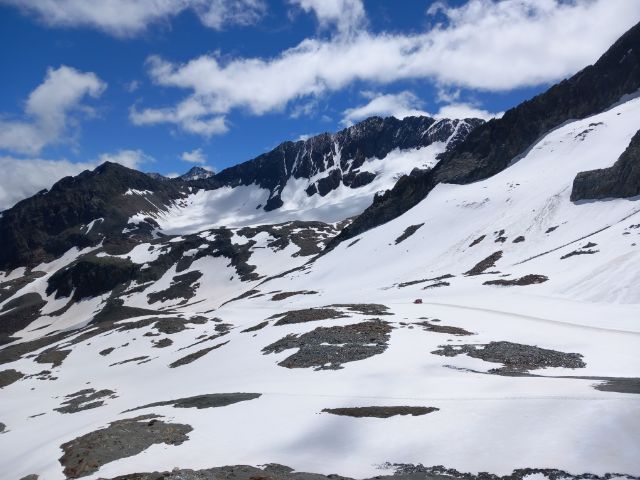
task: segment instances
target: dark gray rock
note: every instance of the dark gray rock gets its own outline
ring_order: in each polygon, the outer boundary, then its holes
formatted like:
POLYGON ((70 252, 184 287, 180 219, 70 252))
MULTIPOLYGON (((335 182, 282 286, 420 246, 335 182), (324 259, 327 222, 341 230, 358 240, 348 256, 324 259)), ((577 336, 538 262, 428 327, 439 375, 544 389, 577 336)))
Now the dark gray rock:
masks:
POLYGON ((521 344, 502 341, 481 345, 442 345, 436 350, 430 353, 443 356, 452 357, 463 354, 489 362, 504 364, 501 368, 491 370, 488 372, 498 374, 525 373, 529 370, 553 367, 572 368, 583 368, 587 365, 582 361, 582 355, 578 353, 568 353, 521 344))
POLYGON ((94 389, 85 389, 66 396, 60 407, 53 409, 61 413, 68 414, 76 413, 85 410, 97 408, 104 405, 106 399, 111 398, 116 398, 117 396, 114 391, 106 389, 98 391, 94 389))
POLYGON ((213 408, 217 408, 226 406, 241 402, 259 398, 262 395, 258 393, 217 393, 215 394, 207 394, 166 401, 156 402, 127 410, 123 413, 149 408, 164 406, 171 406, 175 408, 194 408, 198 409, 213 408))
POLYGON ((389 418, 394 416, 403 415, 419 416, 431 413, 439 410, 438 408, 432 407, 391 406, 371 406, 369 407, 356 407, 334 408, 323 409, 322 412, 329 413, 335 415, 359 418, 389 418))
POLYGON ((289 349, 298 348, 297 352, 280 362, 279 365, 288 368, 305 368, 314 367, 315 370, 340 369, 344 363, 362 360, 383 353, 387 348, 390 334, 392 327, 385 322, 376 319, 366 322, 344 326, 328 327, 319 327, 312 331, 299 336, 289 335, 262 349, 264 354, 279 353, 289 349))
POLYGON ((543 283, 549 280, 547 276, 535 274, 529 274, 522 277, 515 279, 499 279, 483 282, 484 285, 511 286, 524 286, 543 283))
POLYGON ((578 202, 586 200, 598 200, 608 198, 627 198, 640 196, 640 129, 634 136, 626 149, 612 167, 578 173, 574 180, 570 199, 574 202, 578 202))
POLYGON ((169 366, 170 368, 174 368, 185 365, 191 363, 207 354, 212 351, 221 347, 229 342, 223 342, 223 343, 207 348, 200 350, 185 356, 173 362, 169 366))
POLYGON ((395 243, 396 245, 402 242, 408 238, 415 233, 418 229, 424 225, 424 223, 420 224, 414 225, 412 225, 406 228, 404 232, 397 238, 396 237, 395 243))
POLYGON ((501 251, 497 251, 495 252, 476 264, 475 266, 465 273, 465 275, 472 276, 479 275, 486 272, 490 268, 494 267, 496 262, 502 258, 503 252, 501 251))

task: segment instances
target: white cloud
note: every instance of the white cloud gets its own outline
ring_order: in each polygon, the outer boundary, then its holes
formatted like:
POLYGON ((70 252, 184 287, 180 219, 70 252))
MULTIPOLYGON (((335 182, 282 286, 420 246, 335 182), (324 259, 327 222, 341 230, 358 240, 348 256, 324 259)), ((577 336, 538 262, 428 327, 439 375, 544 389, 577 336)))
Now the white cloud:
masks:
POLYGON ((434 116, 436 118, 462 119, 469 118, 479 118, 485 120, 489 120, 492 118, 500 118, 504 112, 490 112, 467 103, 454 103, 442 106, 434 116))
POLYGON ((122 150, 111 154, 103 154, 93 161, 85 162, 73 162, 66 160, 29 159, 16 158, 8 156, 0 157, 0 204, 0 211, 9 208, 22 199, 29 197, 43 189, 49 189, 55 183, 63 177, 76 175, 85 170, 91 170, 106 161, 119 163, 130 168, 138 168, 144 163, 153 160, 139 150, 122 150))
POLYGON ((348 35, 363 27, 366 23, 366 14, 362 0, 289 0, 290 3, 298 6, 306 12, 313 12, 322 28, 326 28, 335 27, 340 35, 348 35))
POLYGON ((95 166, 99 165, 107 161, 120 164, 131 169, 139 169, 142 164, 151 163, 155 161, 152 157, 139 150, 129 150, 125 149, 112 153, 105 153, 100 155, 94 163, 95 166))
MULTIPOLYGON (((207 160, 205 155, 202 150, 203 149, 198 148, 190 152, 183 152, 180 158, 184 161, 189 163, 193 163, 203 165, 205 164, 207 160)), ((208 167, 203 167, 206 168, 208 167)))
POLYGON ((124 88, 127 92, 132 93, 136 91, 140 88, 140 82, 137 80, 133 80, 129 82, 128 82, 123 85, 124 88))
POLYGON ((35 16, 38 20, 49 26, 58 27, 87 27, 97 29, 118 37, 131 37, 142 33, 152 24, 164 22, 188 9, 194 10, 203 24, 214 29, 221 29, 228 25, 248 25, 256 22, 264 15, 266 8, 265 0, 102 0, 98 1, 82 0, 0 0, 0 4, 15 6, 26 14, 35 16))
MULTIPOLYGON (((181 88, 190 91, 189 95, 176 105, 160 108, 131 109, 131 120, 138 125, 165 123, 176 124, 186 131, 207 136, 227 131, 224 115, 237 108, 256 115, 282 110, 291 102, 313 98, 327 92, 337 91, 357 81, 364 81, 376 85, 386 85, 399 80, 415 79, 428 80, 445 89, 465 88, 501 91, 555 81, 571 74, 595 60, 624 32, 640 19, 640 2, 636 0, 578 0, 570 2, 558 0, 472 0, 457 8, 440 7, 449 20, 420 35, 372 34, 366 31, 347 36, 335 36, 327 40, 308 39, 272 58, 239 58, 224 60, 219 54, 203 55, 184 64, 174 64, 155 56, 149 59, 149 73, 154 83, 161 86, 181 88)), ((318 12, 322 2, 308 0, 308 8, 318 12)))
MULTIPOLYGON (((363 105, 345 110, 341 124, 348 126, 356 122, 372 116, 393 116, 400 119, 410 116, 428 116, 436 118, 462 119, 467 118, 480 118, 486 120, 502 116, 503 112, 495 113, 490 112, 470 103, 454 102, 441 106, 438 112, 434 114, 421 109, 423 102, 410 91, 404 91, 396 94, 372 95, 366 92, 364 94, 371 100, 363 105)), ((460 95, 451 95, 446 97, 457 99, 460 95)))
POLYGON ((428 116, 430 114, 418 108, 422 106, 422 101, 411 92, 404 91, 397 94, 386 94, 373 97, 369 102, 361 106, 348 109, 344 111, 344 116, 341 122, 344 125, 351 125, 360 120, 373 116, 393 116, 400 119, 410 116, 419 116, 424 115, 428 116))
POLYGON ((0 149, 29 154, 37 154, 47 145, 61 141, 68 132, 69 127, 76 126, 81 115, 93 114, 93 110, 82 102, 86 96, 98 98, 108 86, 93 73, 84 73, 66 66, 62 66, 57 69, 49 69, 44 82, 31 92, 26 102, 24 114, 24 118, 15 120, 0 116, 0 149))

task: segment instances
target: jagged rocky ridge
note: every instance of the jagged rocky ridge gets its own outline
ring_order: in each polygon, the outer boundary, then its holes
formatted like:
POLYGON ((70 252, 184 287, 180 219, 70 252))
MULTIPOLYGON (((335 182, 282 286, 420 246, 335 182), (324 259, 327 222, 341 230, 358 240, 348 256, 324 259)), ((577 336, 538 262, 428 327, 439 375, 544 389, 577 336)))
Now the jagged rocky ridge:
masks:
POLYGON ((448 149, 458 144, 483 120, 437 120, 427 117, 410 117, 403 119, 373 117, 335 134, 322 134, 304 141, 286 142, 270 152, 214 175, 201 167, 194 167, 182 177, 169 179, 157 174, 145 174, 108 161, 93 171, 86 171, 75 177, 66 177, 55 184, 49 191, 45 190, 3 212, 0 218, 0 269, 8 270, 22 266, 33 266, 58 257, 73 247, 82 248, 101 243, 110 252, 125 251, 140 241, 152 239, 158 227, 154 217, 198 189, 208 190, 254 184, 270 190, 270 197, 263 210, 278 209, 282 204, 280 193, 290 178, 310 178, 323 172, 328 173, 307 188, 307 195, 323 195, 343 184, 355 189, 375 179, 376 173, 357 171, 367 158, 383 159, 392 150, 421 148, 436 142, 447 142, 448 149))
POLYGON ((403 119, 372 117, 354 126, 346 128, 335 134, 325 133, 302 141, 282 143, 273 150, 254 159, 226 169, 209 178, 190 182, 194 185, 205 189, 216 189, 224 186, 255 185, 270 190, 270 196, 263 208, 268 211, 282 207, 280 195, 289 178, 310 178, 324 172, 328 174, 307 188, 306 193, 310 196, 317 194, 323 196, 342 184, 355 189, 371 182, 375 177, 374 173, 358 171, 366 159, 376 158, 381 159, 395 149, 405 150, 425 147, 435 142, 446 142, 449 149, 455 147, 476 127, 484 122, 479 119, 452 120, 423 117, 407 117, 403 119))
POLYGON ((374 203, 334 240, 331 246, 399 216, 420 202, 438 183, 468 184, 491 176, 501 171, 525 152, 544 134, 570 120, 580 119, 605 110, 625 96, 633 94, 640 89, 640 23, 627 32, 593 65, 587 67, 570 78, 555 85, 545 92, 507 111, 502 118, 491 120, 472 131, 468 137, 456 147, 448 150, 434 169, 420 174, 402 177, 390 192, 375 198, 374 203))

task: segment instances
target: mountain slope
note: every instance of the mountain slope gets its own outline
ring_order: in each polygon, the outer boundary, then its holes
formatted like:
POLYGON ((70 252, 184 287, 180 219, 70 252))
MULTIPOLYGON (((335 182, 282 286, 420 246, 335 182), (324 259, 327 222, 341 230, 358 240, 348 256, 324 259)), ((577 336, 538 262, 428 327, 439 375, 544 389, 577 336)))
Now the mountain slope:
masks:
MULTIPOLYGON (((0 447, 9 456, 1 463, 8 479, 36 472, 48 479, 134 477, 131 473, 278 463, 299 470, 359 478, 401 471, 422 473, 439 464, 463 472, 489 472, 502 476, 523 468, 514 478, 554 478, 586 474, 607 478, 640 472, 637 451, 640 328, 638 324, 640 244, 640 208, 634 198, 575 204, 569 197, 577 173, 612 167, 633 139, 640 121, 640 99, 634 99, 595 116, 569 123, 543 137, 521 160, 493 177, 467 185, 439 185, 418 205, 392 221, 359 236, 291 272, 260 279, 230 280, 234 257, 215 256, 223 231, 158 239, 121 256, 142 267, 169 266, 159 279, 145 286, 143 277, 105 294, 75 302, 44 290, 55 274, 78 259, 78 251, 37 269, 43 275, 20 287, 0 305, 35 292, 47 303, 37 321, 14 335, 22 339, 0 349, 4 372, 0 420, 7 425, 0 447), (143 441, 142 450, 129 449, 143 441)), ((283 250, 276 257, 263 248, 267 243, 255 243, 249 265, 260 257, 270 273, 290 268, 282 260, 298 258, 283 250)), ((266 232, 234 230, 225 234, 238 249, 250 239, 262 242, 266 232)), ((20 271, 3 278, 15 283, 20 271)))
POLYGON ((433 170, 420 175, 403 178, 385 195, 380 197, 336 239, 335 244, 392 219, 416 205, 439 183, 465 184, 487 178, 501 171, 526 151, 540 136, 570 120, 583 118, 601 111, 640 89, 640 23, 627 32, 593 65, 587 67, 570 78, 552 87, 546 92, 507 111, 501 119, 493 119, 476 129, 456 148, 450 150, 433 170))

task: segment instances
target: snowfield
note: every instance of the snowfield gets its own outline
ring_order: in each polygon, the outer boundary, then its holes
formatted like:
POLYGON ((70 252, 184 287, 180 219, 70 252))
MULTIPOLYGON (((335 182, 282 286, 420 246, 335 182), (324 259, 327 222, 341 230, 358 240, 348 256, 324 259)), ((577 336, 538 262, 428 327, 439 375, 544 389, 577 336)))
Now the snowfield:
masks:
MULTIPOLYGON (((392 472, 384 462, 447 466, 463 472, 505 475, 519 468, 553 468, 575 473, 640 475, 640 402, 637 384, 640 372, 640 207, 637 198, 574 203, 568 199, 577 172, 612 166, 640 127, 640 98, 634 98, 594 117, 565 124, 538 141, 524 156, 498 175, 469 185, 439 185, 422 202, 401 217, 341 244, 321 257, 299 256, 299 246, 275 247, 273 234, 261 232, 250 238, 234 228, 232 242, 242 246, 253 240, 249 265, 256 265, 260 278, 243 281, 227 257, 197 258, 184 272, 175 265, 144 292, 132 285, 121 297, 124 306, 156 310, 157 314, 116 321, 113 328, 74 343, 77 333, 1 365, 26 376, 0 390, 0 420, 7 428, 0 436, 0 471, 9 480, 35 473, 48 480, 64 479, 61 445, 119 420, 154 413, 164 422, 191 425, 187 440, 177 446, 159 442, 134 455, 108 462, 81 478, 98 479, 138 472, 244 464, 280 463, 302 471, 364 478, 392 472), (329 340, 322 328, 364 324, 375 317, 389 326, 388 341, 364 340, 353 351, 383 351, 352 361, 347 356, 336 370, 328 362, 300 368, 281 367, 299 348, 294 346, 270 353, 262 351, 287 336, 318 335, 317 343, 295 361, 311 361, 329 348, 346 348, 351 340, 329 340), (584 366, 574 369, 560 364, 507 368, 502 361, 454 352, 475 344, 479 350, 493 341, 580 355, 584 366), (177 408, 165 405, 124 412, 150 403, 207 394, 236 392, 259 393, 261 397, 217 408, 177 408), (372 406, 434 407, 439 410, 420 416, 402 415, 384 418, 336 416, 323 409, 372 406), (74 413, 57 412, 66 395, 89 388, 116 392, 101 405, 74 413), (178 274, 201 272, 193 298, 151 302, 147 295, 168 289, 178 274), (151 324, 118 331, 117 325, 150 318, 194 319, 199 316, 209 319, 176 332, 160 332, 151 324), (301 309, 334 309, 338 317, 286 323, 278 314, 301 309), (71 351, 58 367, 35 362, 33 357, 54 346, 71 351), (184 356, 216 346, 189 363, 169 367, 184 356), (517 280, 534 274, 524 285, 493 285, 486 282, 517 280), (635 394, 620 386, 619 379, 635 379, 635 394), (173 343, 161 349, 154 343, 166 337, 173 343), (453 346, 452 356, 433 353, 453 346), (345 305, 383 305, 375 310, 345 305), (262 328, 244 331, 266 321, 262 328)), ((282 196, 285 207, 269 214, 256 209, 266 194, 253 187, 198 192, 157 220, 164 235, 188 235, 220 225, 236 227, 300 219, 336 222, 363 210, 377 190, 389 188, 395 180, 383 174, 367 187, 350 192, 344 186, 324 197, 305 197, 303 185, 287 185, 282 196)), ((29 340, 87 325, 110 295, 79 301, 60 313, 68 300, 45 295, 50 274, 87 252, 72 251, 54 262, 33 269, 45 273, 10 298, 37 291, 47 302, 45 314, 16 336, 29 340)), ((406 162, 405 173, 419 165, 432 164, 441 145, 410 152, 397 152, 383 161, 364 164, 373 171, 398 171, 398 163, 406 162)), ((157 260, 160 247, 142 243, 123 256, 140 265, 157 260)), ((0 283, 23 276, 24 270, 0 275, 0 283)))

